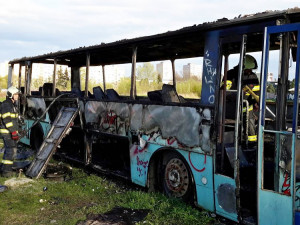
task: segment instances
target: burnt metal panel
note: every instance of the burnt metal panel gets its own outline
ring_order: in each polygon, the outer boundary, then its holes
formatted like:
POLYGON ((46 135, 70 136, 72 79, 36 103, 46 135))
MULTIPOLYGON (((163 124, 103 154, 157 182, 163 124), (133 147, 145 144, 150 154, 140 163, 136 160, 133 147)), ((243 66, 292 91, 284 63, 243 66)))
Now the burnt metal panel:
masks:
POLYGON ((29 97, 27 99, 27 104, 28 108, 27 112, 27 116, 36 118, 39 117, 45 112, 46 108, 46 104, 44 99, 43 98, 39 98, 29 97))
POLYGON ((78 113, 79 109, 77 108, 71 108, 63 107, 60 111, 55 120, 47 136, 43 142, 36 156, 26 173, 27 176, 38 179, 40 177, 47 165, 49 160, 64 137, 78 113))
POLYGON ((218 202, 221 208, 228 213, 237 213, 236 208, 236 201, 235 188, 233 185, 226 183, 219 185, 218 189, 217 190, 217 194, 218 202))
POLYGON ((211 109, 207 108, 189 107, 161 105, 153 105, 133 104, 113 102, 104 102, 88 101, 85 106, 85 117, 87 124, 91 124, 101 132, 126 136, 129 131, 142 135, 159 136, 168 142, 173 143, 175 140, 184 147, 188 148, 199 147, 206 152, 211 152, 211 109))

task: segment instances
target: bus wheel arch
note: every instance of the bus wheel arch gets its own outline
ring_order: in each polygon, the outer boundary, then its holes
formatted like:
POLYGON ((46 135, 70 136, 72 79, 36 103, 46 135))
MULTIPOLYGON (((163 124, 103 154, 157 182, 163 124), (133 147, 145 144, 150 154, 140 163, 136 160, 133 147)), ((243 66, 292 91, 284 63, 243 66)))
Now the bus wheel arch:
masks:
POLYGON ((36 152, 38 152, 39 149, 43 142, 44 138, 44 132, 42 127, 40 123, 38 123, 33 127, 31 128, 30 137, 30 145, 32 149, 36 152))
POLYGON ((162 148, 157 151, 153 155, 150 160, 149 167, 147 185, 150 191, 159 191, 163 193, 169 197, 173 197, 181 199, 186 202, 193 203, 195 199, 196 195, 195 193, 196 189, 194 180, 193 175, 190 168, 188 163, 182 155, 174 149, 170 148, 162 148))

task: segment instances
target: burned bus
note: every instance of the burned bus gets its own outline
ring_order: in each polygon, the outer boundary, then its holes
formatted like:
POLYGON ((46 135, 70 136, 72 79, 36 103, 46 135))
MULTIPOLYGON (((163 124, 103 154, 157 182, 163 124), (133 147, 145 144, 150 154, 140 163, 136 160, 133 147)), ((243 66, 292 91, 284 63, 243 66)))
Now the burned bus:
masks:
MULTIPOLYGON (((125 178, 152 191, 160 191, 171 197, 179 198, 236 222, 252 224, 300 224, 300 180, 299 159, 300 155, 299 96, 299 73, 300 53, 299 48, 300 10, 296 8, 283 11, 272 11, 239 17, 229 20, 224 18, 214 22, 187 27, 174 31, 159 34, 52 53, 31 57, 26 57, 10 61, 8 86, 18 84, 23 94, 19 107, 20 111, 25 118, 25 128, 29 130, 22 140, 24 144, 31 145, 37 152, 36 157, 26 172, 29 177, 38 178, 45 168, 52 154, 76 162, 93 169, 125 178), (158 61, 168 61, 172 69, 172 80, 161 84, 160 88, 156 90, 150 89, 143 94, 138 93, 137 64, 158 61), (192 98, 180 95, 178 77, 174 65, 184 59, 195 59, 202 63, 202 74, 198 97, 192 98), (126 64, 130 66, 129 88, 128 95, 123 95, 105 81, 111 78, 106 74, 108 66, 126 64), (259 86, 255 93, 243 80, 246 55, 254 57, 257 63, 256 75, 259 80, 259 86), (52 65, 54 69, 52 81, 41 83, 37 90, 32 90, 34 67, 39 64, 52 65), (57 69, 61 64, 67 67, 71 74, 69 90, 59 90, 57 82, 57 69), (90 87, 89 79, 92 67, 98 67, 102 82, 90 87), (237 72, 236 86, 229 89, 225 87, 229 78, 230 70, 234 65, 237 72), (250 113, 254 113, 255 135, 249 133, 250 113), (293 88, 295 98, 287 99, 288 92, 293 88), (250 95, 256 101, 254 109, 249 102, 250 95), (18 66, 20 70, 16 79, 12 77, 18 66), (85 77, 81 78, 84 67, 85 77), (276 82, 276 86, 269 84, 276 82)), ((151 82, 149 88, 155 85, 151 82)))

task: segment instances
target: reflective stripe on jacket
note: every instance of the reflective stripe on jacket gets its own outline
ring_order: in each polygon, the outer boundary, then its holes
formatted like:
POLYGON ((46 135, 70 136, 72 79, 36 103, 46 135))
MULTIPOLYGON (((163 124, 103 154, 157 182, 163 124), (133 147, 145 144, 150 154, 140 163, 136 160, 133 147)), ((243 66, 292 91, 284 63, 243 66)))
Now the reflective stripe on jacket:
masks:
POLYGON ((0 133, 4 134, 11 133, 18 130, 18 117, 19 115, 17 109, 14 105, 11 99, 8 98, 1 104, 0 109, 0 118, 1 122, 0 133))
POLYGON ((251 141, 249 142, 253 141, 253 142, 257 141, 257 135, 252 135, 254 136, 248 136, 248 141, 251 141))
POLYGON ((12 165, 13 163, 13 161, 9 160, 4 160, 3 158, 2 163, 3 164, 8 165, 12 165))
MULTIPOLYGON (((258 85, 256 85, 252 88, 250 89, 254 92, 256 92, 260 91, 260 86, 258 85)), ((247 92, 246 91, 246 95, 248 96, 251 94, 247 92)))

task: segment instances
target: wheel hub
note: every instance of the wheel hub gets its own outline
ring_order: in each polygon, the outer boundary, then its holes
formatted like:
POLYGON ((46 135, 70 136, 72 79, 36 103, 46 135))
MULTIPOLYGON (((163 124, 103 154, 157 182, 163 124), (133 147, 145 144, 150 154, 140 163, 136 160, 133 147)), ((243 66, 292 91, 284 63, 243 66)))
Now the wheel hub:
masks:
POLYGON ((175 197, 181 197, 187 192, 189 184, 189 177, 187 169, 185 165, 180 159, 175 158, 173 159, 172 159, 167 163, 165 171, 165 175, 166 185, 171 195, 175 197))

